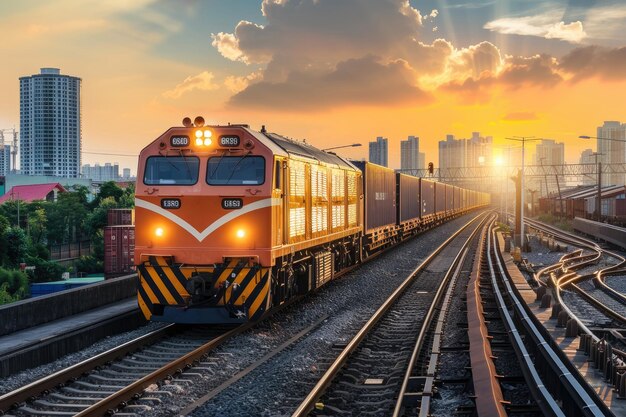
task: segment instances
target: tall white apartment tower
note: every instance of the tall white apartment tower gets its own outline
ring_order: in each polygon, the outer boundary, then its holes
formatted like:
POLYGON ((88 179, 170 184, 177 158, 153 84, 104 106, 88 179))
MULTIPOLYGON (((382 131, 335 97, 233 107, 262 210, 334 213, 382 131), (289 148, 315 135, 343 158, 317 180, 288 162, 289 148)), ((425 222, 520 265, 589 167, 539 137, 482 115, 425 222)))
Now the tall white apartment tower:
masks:
MULTIPOLYGON (((607 140, 597 139, 597 149, 599 154, 599 158, 603 164, 621 164, 626 163, 626 123, 622 123, 618 121, 605 121, 603 125, 597 128, 597 137, 602 138, 607 138, 613 140, 607 140)), ((622 173, 610 173, 602 175, 602 185, 626 185, 626 175, 622 173)))
POLYGON ((401 170, 413 170, 424 169, 424 165, 425 155, 419 151, 419 137, 415 136, 408 136, 408 139, 405 141, 401 141, 401 170))
POLYGON ((25 175, 46 175, 75 178, 80 176, 81 160, 81 97, 80 92, 81 78, 61 74, 58 68, 41 68, 40 74, 20 77, 20 132, 21 136, 20 163, 21 173, 25 175))

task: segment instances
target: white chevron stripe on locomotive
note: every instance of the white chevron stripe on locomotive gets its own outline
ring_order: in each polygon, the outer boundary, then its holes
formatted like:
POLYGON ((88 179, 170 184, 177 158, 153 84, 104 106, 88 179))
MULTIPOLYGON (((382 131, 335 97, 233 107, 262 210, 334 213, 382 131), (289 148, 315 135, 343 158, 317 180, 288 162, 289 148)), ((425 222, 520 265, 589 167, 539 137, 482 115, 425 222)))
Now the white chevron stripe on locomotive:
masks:
POLYGON ((151 211, 164 217, 175 223, 179 226, 184 229, 201 242, 210 234, 228 222, 240 216, 253 211, 263 208, 281 204, 281 199, 277 198, 268 198, 244 205, 242 209, 234 210, 224 215, 209 225, 203 231, 199 231, 183 219, 176 215, 171 211, 164 209, 159 206, 141 199, 135 199, 135 206, 151 211))

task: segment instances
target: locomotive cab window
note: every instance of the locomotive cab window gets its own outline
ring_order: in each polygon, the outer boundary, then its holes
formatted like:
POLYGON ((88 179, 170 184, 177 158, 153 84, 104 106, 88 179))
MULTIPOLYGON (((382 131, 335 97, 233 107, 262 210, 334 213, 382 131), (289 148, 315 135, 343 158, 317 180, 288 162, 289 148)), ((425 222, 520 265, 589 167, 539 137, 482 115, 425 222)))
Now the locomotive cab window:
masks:
POLYGON ((259 185, 265 183, 265 159, 260 156, 252 156, 245 155, 241 156, 227 156, 213 157, 208 160, 207 173, 207 183, 210 185, 259 185))
POLYGON ((149 185, 192 185, 197 183, 199 170, 199 159, 196 157, 189 157, 173 156, 169 157, 161 156, 152 156, 147 159, 144 176, 144 184, 149 185))

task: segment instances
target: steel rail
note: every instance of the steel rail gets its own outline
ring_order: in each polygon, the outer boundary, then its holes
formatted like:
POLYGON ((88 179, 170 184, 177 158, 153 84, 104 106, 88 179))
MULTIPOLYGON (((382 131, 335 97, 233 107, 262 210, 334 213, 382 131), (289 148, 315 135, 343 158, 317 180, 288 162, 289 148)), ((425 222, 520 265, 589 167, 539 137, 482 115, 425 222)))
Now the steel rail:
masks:
MULTIPOLYGON (((277 308, 274 308, 267 312, 256 322, 250 322, 243 324, 238 327, 198 348, 182 357, 147 375, 131 384, 119 391, 105 398, 76 415, 77 417, 98 416, 111 413, 120 405, 124 405, 130 400, 134 398, 147 387, 168 377, 175 373, 180 373, 184 369, 189 368, 209 351, 213 349, 232 337, 249 329, 270 316, 286 308, 303 297, 297 297, 277 308)), ((386 248, 367 258, 364 262, 345 269, 335 277, 342 276, 355 269, 364 263, 369 262, 381 254, 393 248, 386 248)))
POLYGON ((162 328, 125 343, 112 349, 101 353, 93 357, 47 376, 1 396, 0 397, 0 414, 5 413, 17 404, 39 395, 43 392, 51 389, 72 379, 80 376, 84 373, 135 351, 148 344, 150 344, 166 337, 176 331, 176 326, 171 324, 162 328))
MULTIPOLYGON (((414 393, 408 392, 411 383, 412 375, 424 344, 427 334, 429 328, 433 319, 435 306, 438 304, 437 299, 440 298, 439 293, 452 274, 452 280, 459 274, 462 263, 465 258, 469 244, 476 234, 479 228, 485 221, 487 217, 484 218, 466 241, 452 263, 440 286, 427 314, 424 319, 424 323, 421 327, 404 375, 392 417, 398 417, 402 415, 405 401, 414 393)), ((420 396, 422 397, 419 417, 429 415, 430 407, 430 399, 432 392, 438 358, 438 353, 435 358, 432 354, 430 360, 429 365, 423 389, 420 396)), ((443 306, 440 310, 435 332, 439 333, 443 331, 448 302, 452 295, 452 286, 448 284, 448 289, 444 297, 443 306)))
MULTIPOLYGON (((578 289, 579 294, 609 316, 617 320, 622 321, 623 317, 619 314, 584 292, 579 287, 575 286, 575 282, 594 276, 597 282, 610 294, 617 292, 606 285, 602 277, 606 274, 617 271, 625 264, 626 260, 620 255, 616 253, 602 248, 593 241, 580 237, 534 220, 528 220, 536 229, 545 231, 562 240, 568 241, 573 244, 597 252, 599 258, 604 253, 618 260, 619 264, 600 269, 593 274, 584 275, 580 276, 572 273, 568 273, 554 280, 554 284, 556 299, 568 316, 576 321, 579 328, 596 342, 601 341, 567 306, 561 297, 560 290, 571 284, 578 289)), ((576 269, 587 262, 583 262, 574 266, 569 266, 566 270, 576 269)), ((626 353, 614 349, 614 352, 624 358, 623 354, 626 353)), ((620 294, 619 298, 626 301, 626 297, 620 294)))
MULTIPOLYGON (((529 344, 536 345, 538 350, 571 399, 575 403, 577 415, 600 417, 601 416, 614 415, 583 379, 574 366, 567 359, 561 351, 552 346, 553 341, 547 339, 538 327, 537 319, 527 311, 528 307, 520 298, 516 288, 512 283, 508 271, 504 268, 501 254, 496 250, 497 244, 495 231, 493 229, 489 248, 491 252, 491 242, 493 242, 493 257, 490 255, 490 270, 497 267, 507 295, 511 301, 512 306, 519 321, 526 330, 526 334, 530 337, 529 344)), ((504 302, 502 294, 496 282, 494 272, 492 279, 495 293, 500 302, 504 302)), ((543 396, 547 393, 546 387, 543 382, 537 381, 537 389, 546 391, 538 393, 543 396)), ((567 408, 573 406, 567 400, 561 399, 567 416, 567 408)), ((548 399, 552 396, 545 398, 547 408, 552 408, 553 403, 548 399)), ((513 330, 516 339, 523 344, 522 337, 513 330)), ((527 364, 531 357, 524 353, 522 357, 527 364)), ((501 312, 506 315, 507 308, 502 304, 501 312)), ((515 346, 522 347, 517 342, 515 346)), ((512 324, 512 320, 507 322, 512 324)))
MULTIPOLYGON (((524 338, 520 333, 511 314, 504 300, 504 297, 497 281, 497 275, 493 258, 496 258, 499 273, 502 274, 504 269, 497 256, 493 256, 497 247, 494 240, 495 236, 490 228, 490 233, 486 242, 487 250, 487 258, 491 282, 495 298, 499 312, 509 336, 512 345, 531 394, 544 415, 556 417, 565 417, 565 415, 552 395, 547 388, 537 370, 533 359, 524 342, 524 338)), ((508 296, 511 297, 514 295, 509 289, 508 296)))
MULTIPOLYGON (((315 406, 316 401, 322 396, 326 389, 332 382, 352 353, 362 341, 369 332, 409 286, 414 280, 417 275, 445 248, 461 233, 484 214, 481 213, 469 221, 445 241, 437 248, 416 268, 378 309, 374 314, 357 333, 335 360, 303 401, 296 409, 293 413, 291 417, 301 417, 307 415, 315 406)), ((427 313, 432 316, 433 305, 427 313)), ((442 286, 440 285, 437 295, 440 295, 442 286)))
MULTIPOLYGON (((469 350, 470 362, 475 399, 476 414, 480 416, 495 416, 505 417, 507 413, 504 406, 505 401, 500 384, 497 380, 495 364, 493 358, 490 341, 488 339, 489 333, 485 319, 483 307, 483 301, 480 291, 481 270, 484 256, 489 257, 489 251, 489 233, 494 223, 493 217, 483 228, 466 292, 469 350)), ((493 291, 497 291, 497 285, 494 280, 494 271, 490 267, 493 291)))

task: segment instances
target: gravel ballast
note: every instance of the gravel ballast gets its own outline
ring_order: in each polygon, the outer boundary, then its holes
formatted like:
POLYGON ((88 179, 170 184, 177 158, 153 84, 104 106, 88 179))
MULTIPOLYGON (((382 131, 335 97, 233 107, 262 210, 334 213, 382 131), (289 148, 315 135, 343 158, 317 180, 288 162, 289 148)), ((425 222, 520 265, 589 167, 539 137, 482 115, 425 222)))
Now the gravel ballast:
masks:
POLYGON ((302 300, 300 304, 276 315, 261 325, 234 338, 218 348, 202 366, 209 368, 209 372, 190 369, 190 373, 199 374, 193 378, 187 378, 183 373, 179 379, 192 379, 191 383, 172 381, 166 385, 175 386, 180 395, 160 396, 161 403, 146 411, 144 415, 157 416, 180 415, 190 404, 244 369, 303 329, 325 316, 329 317, 326 322, 280 354, 263 364, 196 410, 193 415, 204 416, 275 416, 290 415, 331 362, 343 346, 391 293, 422 260, 451 234, 477 214, 473 213, 453 220, 410 241, 375 259, 302 300))

